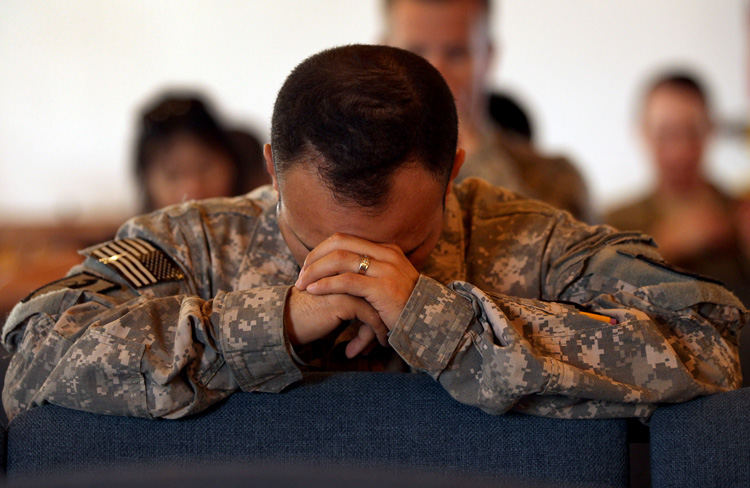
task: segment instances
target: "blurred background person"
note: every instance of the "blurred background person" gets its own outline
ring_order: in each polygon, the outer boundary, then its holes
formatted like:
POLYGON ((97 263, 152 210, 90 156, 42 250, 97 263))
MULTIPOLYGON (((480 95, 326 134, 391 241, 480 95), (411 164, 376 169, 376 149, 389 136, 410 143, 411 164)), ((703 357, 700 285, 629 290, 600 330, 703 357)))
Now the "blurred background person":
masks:
POLYGON ((495 50, 490 33, 490 0, 384 0, 386 27, 384 43, 416 52, 434 65, 445 78, 453 93, 459 114, 459 144, 466 152, 466 159, 456 181, 472 176, 480 177, 492 183, 567 210, 580 219, 591 222, 595 220, 591 207, 585 181, 571 162, 564 158, 549 158, 538 154, 525 138, 496 128, 491 122, 488 108, 487 81, 495 50))
POLYGON ((145 108, 142 113, 136 147, 136 174, 142 196, 141 210, 145 212, 183 201, 244 194, 256 187, 270 182, 263 159, 261 143, 248 131, 243 129, 227 130, 205 100, 197 94, 166 93, 145 108))
MULTIPOLYGON (((643 144, 656 173, 656 186, 646 197, 608 213, 605 218, 607 223, 623 230, 640 230, 653 236, 666 260, 694 272, 721 281, 741 299, 746 306, 750 305, 750 259, 743 249, 739 233, 740 203, 709 181, 704 171, 705 157, 711 138, 713 126, 709 97, 703 84, 693 74, 683 71, 673 71, 655 78, 645 90, 640 111, 640 132, 643 144)), ((745 385, 750 385, 750 340, 742 340, 741 355, 745 385)))

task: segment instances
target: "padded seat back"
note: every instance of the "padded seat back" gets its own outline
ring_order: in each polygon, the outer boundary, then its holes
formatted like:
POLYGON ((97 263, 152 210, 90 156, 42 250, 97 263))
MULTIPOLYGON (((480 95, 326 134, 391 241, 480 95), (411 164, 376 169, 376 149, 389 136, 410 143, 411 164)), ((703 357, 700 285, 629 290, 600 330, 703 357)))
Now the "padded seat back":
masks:
POLYGON ((97 415, 48 405, 25 412, 11 422, 8 433, 8 475, 11 480, 31 475, 48 475, 147 464, 180 467, 217 463, 311 463, 315 465, 420 470, 454 476, 461 473, 498 480, 523 480, 558 486, 628 486, 628 452, 625 420, 558 420, 510 413, 496 417, 453 400, 439 384, 423 374, 357 373, 308 374, 303 381, 280 394, 239 393, 199 415, 179 420, 151 420, 97 415))

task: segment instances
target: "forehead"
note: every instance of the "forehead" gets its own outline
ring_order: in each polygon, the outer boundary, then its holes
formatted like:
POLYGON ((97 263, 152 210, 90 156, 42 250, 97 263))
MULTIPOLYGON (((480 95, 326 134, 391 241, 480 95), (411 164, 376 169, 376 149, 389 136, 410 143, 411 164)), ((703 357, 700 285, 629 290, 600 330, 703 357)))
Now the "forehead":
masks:
POLYGON ((346 233, 375 242, 396 244, 405 249, 411 249, 420 243, 431 231, 437 216, 442 214, 443 185, 439 182, 425 169, 411 165, 400 169, 394 174, 389 197, 381 212, 373 213, 354 205, 343 205, 336 200, 310 165, 296 165, 285 172, 283 180, 279 181, 279 189, 286 220, 299 239, 307 246, 313 247, 334 233, 346 233))
POLYGON ((701 120, 708 116, 707 108, 701 98, 696 94, 688 90, 682 88, 669 86, 663 86, 654 90, 647 98, 644 110, 647 119, 658 120, 688 120, 690 119, 701 120))
POLYGON ((152 164, 178 164, 204 160, 208 158, 226 158, 225 153, 220 150, 213 147, 194 135, 186 133, 180 133, 150 146, 147 155, 148 162, 152 164))
POLYGON ((433 42, 449 40, 465 40, 487 30, 479 27, 487 23, 487 16, 484 8, 479 1, 435 1, 413 0, 396 0, 387 12, 390 32, 390 36, 397 42, 433 42))

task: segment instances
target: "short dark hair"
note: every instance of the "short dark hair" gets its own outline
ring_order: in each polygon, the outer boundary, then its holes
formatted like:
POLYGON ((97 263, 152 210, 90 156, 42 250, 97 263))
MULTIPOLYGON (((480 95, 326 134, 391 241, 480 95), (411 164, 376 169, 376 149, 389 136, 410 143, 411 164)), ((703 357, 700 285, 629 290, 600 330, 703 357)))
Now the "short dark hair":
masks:
POLYGON ((693 95, 702 102, 702 103, 708 110, 709 104, 709 95, 704 85, 700 80, 698 76, 687 70, 673 70, 665 72, 653 78, 648 84, 643 96, 644 104, 656 90, 667 87, 680 89, 693 95))
POLYGON ((285 172, 293 165, 306 162, 314 164, 322 180, 339 203, 370 207, 376 210, 384 203, 390 190, 392 173, 404 164, 415 163, 424 167, 438 180, 448 184, 455 156, 457 143, 457 114, 451 91, 437 70, 424 59, 408 51, 387 46, 365 45, 348 45, 327 50, 312 56, 297 66, 286 79, 276 99, 272 120, 271 141, 276 173, 282 179, 285 172))
POLYGON ((139 175, 143 175, 150 164, 151 158, 155 150, 170 142, 173 138, 179 135, 188 135, 196 138, 206 145, 228 155, 232 156, 226 132, 210 106, 200 95, 189 93, 166 92, 144 107, 141 113, 136 150, 136 170, 139 175))
POLYGON ((514 97, 504 93, 498 92, 490 92, 488 96, 489 102, 489 114, 492 122, 505 132, 520 136, 529 142, 533 142, 534 130, 530 119, 527 112, 514 97))

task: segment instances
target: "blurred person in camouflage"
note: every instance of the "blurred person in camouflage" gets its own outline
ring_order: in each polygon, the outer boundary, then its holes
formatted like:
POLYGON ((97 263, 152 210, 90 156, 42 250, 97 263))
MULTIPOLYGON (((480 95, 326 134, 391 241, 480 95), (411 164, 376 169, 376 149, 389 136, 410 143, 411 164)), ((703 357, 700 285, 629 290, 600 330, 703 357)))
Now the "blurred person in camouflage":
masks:
MULTIPOLYGON (((705 171, 705 160, 713 132, 713 116, 707 90, 697 76, 686 70, 671 70, 660 74, 652 79, 645 88, 639 114, 639 127, 644 146, 656 175, 656 185, 647 195, 613 210, 606 215, 606 223, 622 230, 638 230, 652 235, 665 259, 674 264, 699 274, 719 280, 746 305, 750 305, 750 258, 742 238, 742 207, 739 201, 711 182, 705 171)), ((746 386, 750 378, 750 341, 741 341, 741 355, 746 386)))
POLYGON ((606 222, 622 230, 641 230, 653 236, 665 258, 672 262, 697 272, 725 280, 750 301, 750 289, 742 286, 750 277, 750 271, 741 250, 733 218, 737 202, 710 181, 705 170, 705 160, 713 130, 711 111, 706 90, 697 77, 685 70, 668 72, 655 77, 645 89, 639 121, 642 141, 656 173, 656 185, 648 195, 614 210, 607 215, 606 222))
POLYGON ((480 177, 492 183, 571 212, 575 217, 591 224, 596 220, 584 179, 574 165, 564 157, 548 157, 539 153, 526 138, 494 126, 489 113, 489 96, 488 79, 491 65, 496 57, 497 50, 492 40, 490 25, 492 2, 488 0, 385 0, 385 25, 384 43, 415 52, 429 61, 438 69, 452 90, 457 106, 459 118, 459 144, 466 152, 466 158, 457 178, 457 183, 468 177, 480 177))
POLYGON ((637 232, 622 233, 577 222, 567 213, 473 178, 453 186, 465 155, 457 146, 457 115, 450 89, 432 65, 413 53, 392 47, 354 45, 324 51, 300 63, 283 83, 274 106, 271 144, 263 148, 273 183, 246 196, 185 203, 128 221, 112 241, 85 250, 86 260, 65 278, 38 291, 15 308, 3 329, 3 345, 14 353, 2 398, 10 419, 24 410, 47 403, 104 414, 175 418, 197 413, 235 392, 280 392, 310 371, 369 370, 422 372, 433 376, 456 400, 498 415, 511 409, 530 414, 567 418, 648 417, 658 405, 737 388, 740 382, 736 339, 749 314, 734 296, 717 284, 680 273, 662 262, 650 238, 637 232))

